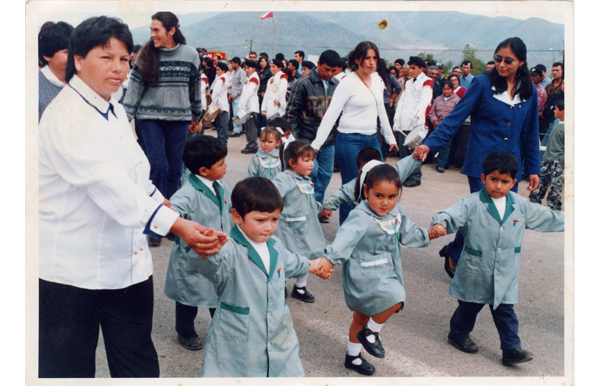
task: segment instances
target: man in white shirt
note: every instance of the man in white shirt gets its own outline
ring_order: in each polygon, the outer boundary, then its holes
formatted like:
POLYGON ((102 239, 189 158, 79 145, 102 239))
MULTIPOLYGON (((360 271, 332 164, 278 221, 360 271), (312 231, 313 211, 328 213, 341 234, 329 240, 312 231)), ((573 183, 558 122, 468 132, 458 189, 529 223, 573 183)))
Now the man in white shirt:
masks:
MULTIPOLYGON (((393 129, 395 133, 402 132, 406 137, 411 131, 421 129, 425 124, 425 116, 427 108, 430 104, 432 99, 434 83, 433 80, 426 76, 424 72, 426 65, 423 59, 419 57, 414 56, 408 61, 410 78, 406 83, 396 110, 393 129)), ((419 166, 408 178, 402 186, 409 187, 420 186, 422 174, 419 166)), ((400 158, 411 155, 412 151, 405 146, 400 146, 400 158)), ((403 138, 400 135, 398 139, 403 138)))

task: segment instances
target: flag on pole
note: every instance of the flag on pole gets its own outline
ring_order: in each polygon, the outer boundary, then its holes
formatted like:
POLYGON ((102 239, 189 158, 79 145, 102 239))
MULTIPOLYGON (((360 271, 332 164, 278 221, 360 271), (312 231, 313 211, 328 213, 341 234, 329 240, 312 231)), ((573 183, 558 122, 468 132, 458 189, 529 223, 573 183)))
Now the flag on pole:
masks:
POLYGON ((273 11, 270 11, 266 13, 260 18, 262 19, 273 18, 273 11))

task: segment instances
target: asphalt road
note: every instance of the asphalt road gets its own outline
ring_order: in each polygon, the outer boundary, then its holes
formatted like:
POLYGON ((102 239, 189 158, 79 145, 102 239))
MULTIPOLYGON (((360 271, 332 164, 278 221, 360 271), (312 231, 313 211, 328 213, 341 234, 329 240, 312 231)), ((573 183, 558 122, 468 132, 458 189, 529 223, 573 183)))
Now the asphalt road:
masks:
MULTIPOLYGON (((572 366, 565 356, 565 233, 543 233, 527 230, 522 245, 519 285, 519 302, 515 308, 520 324, 519 334, 524 348, 533 352, 536 357, 531 362, 507 368, 501 364, 500 342, 488 307, 482 309, 471 337, 481 347, 477 354, 462 353, 448 343, 449 322, 458 302, 447 294, 450 281, 443 268, 443 260, 437 255, 440 248, 452 239, 453 235, 434 240, 430 247, 415 249, 403 247, 401 252, 407 298, 404 310, 390 318, 381 331, 381 338, 386 351, 385 359, 373 358, 363 350, 363 355, 377 368, 374 377, 435 377, 434 384, 450 383, 450 377, 543 377, 563 377, 572 366)), ((348 330, 352 316, 344 301, 340 266, 327 281, 310 274, 307 287, 315 296, 315 304, 306 304, 290 297, 287 301, 292 314, 300 345, 300 354, 306 377, 364 377, 345 368, 343 363, 347 345, 348 330)), ((161 246, 153 249, 155 294, 155 308, 153 326, 153 340, 159 355, 161 378, 199 378, 204 350, 194 352, 183 349, 178 343, 174 327, 175 304, 163 294, 163 288, 172 242, 164 239, 161 246)), ((408 217, 420 226, 428 227, 433 215, 453 204, 470 193, 466 179, 456 167, 439 174, 433 164, 423 165, 423 183, 419 187, 405 188, 400 199, 406 209, 408 217)), ((245 137, 229 140, 228 171, 224 179, 231 187, 247 176, 247 166, 251 156, 239 153, 245 144, 245 137)), ((206 337, 210 322, 209 310, 201 309, 196 320, 196 329, 202 340, 206 337)), ((97 352, 97 377, 110 377, 101 340, 97 352)), ((329 223, 321 225, 328 243, 332 241, 338 228, 338 217, 335 211, 329 223)), ((340 174, 335 172, 326 194, 331 193, 341 186, 340 174)), ((519 193, 528 197, 527 182, 520 182, 519 193)), ((391 156, 386 163, 395 164, 399 159, 391 156)), ((287 284, 290 293, 292 283, 287 284)), ((214 136, 215 130, 207 133, 214 136)))

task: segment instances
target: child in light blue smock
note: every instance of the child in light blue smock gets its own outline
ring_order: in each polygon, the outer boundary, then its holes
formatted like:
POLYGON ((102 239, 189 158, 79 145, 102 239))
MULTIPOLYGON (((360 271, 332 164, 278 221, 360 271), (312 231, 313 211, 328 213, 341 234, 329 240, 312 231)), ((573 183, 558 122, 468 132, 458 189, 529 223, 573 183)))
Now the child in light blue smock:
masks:
POLYGON ((383 358, 385 351, 379 339, 379 332, 391 315, 403 308, 405 296, 400 255, 400 244, 413 248, 429 246, 430 240, 427 229, 418 227, 407 218, 403 208, 397 201, 401 191, 401 184, 398 172, 394 167, 382 163, 378 160, 372 160, 362 167, 355 193, 355 200, 359 203, 339 229, 334 241, 327 249, 326 258, 320 264, 327 271, 335 264, 343 264, 343 284, 345 299, 348 306, 354 313, 349 335, 348 350, 345 360, 345 367, 366 375, 372 375, 375 371, 374 366, 365 360, 360 353, 362 346, 374 357, 383 358))
MULTIPOLYGON (((195 269, 214 283, 218 297, 218 304, 207 338, 201 377, 300 377, 304 375, 299 355, 299 345, 289 309, 284 300, 285 277, 304 276, 310 272, 315 273, 321 259, 309 261, 306 257, 290 252, 274 234, 283 205, 283 200, 272 182, 263 177, 252 177, 237 183, 232 193, 232 215, 235 225, 231 231, 230 239, 218 253, 205 259, 195 254, 190 255, 190 263, 195 269)), ((331 270, 318 273, 323 278, 329 278, 331 270)))
MULTIPOLYGON (((315 151, 306 141, 296 140, 288 145, 284 152, 285 166, 285 171, 277 175, 273 180, 283 199, 284 205, 276 235, 281 239, 287 249, 295 253, 299 253, 311 259, 323 256, 326 245, 325 238, 318 219, 318 215, 322 209, 322 204, 316 201, 314 197, 314 186, 310 177, 314 164, 315 151)), ((314 296, 306 289, 307 275, 296 278, 292 293, 292 297, 308 303, 314 303, 314 296)))
MULTIPOLYGON (((221 180, 226 172, 225 158, 227 154, 227 148, 222 142, 213 137, 199 135, 192 138, 186 143, 182 157, 186 168, 190 170, 188 180, 170 199, 172 207, 183 218, 203 224, 208 228, 230 233, 230 203, 231 189, 221 180)), ((164 291, 165 295, 176 302, 175 312, 176 328, 180 345, 189 350, 198 350, 202 348, 202 342, 195 331, 194 323, 199 307, 208 308, 212 316, 217 305, 217 297, 213 283, 208 280, 190 267, 189 256, 195 253, 177 237, 170 256, 164 291)))
POLYGON ((276 175, 282 171, 282 166, 280 157, 281 133, 274 127, 264 127, 260 135, 260 147, 255 155, 251 159, 248 168, 248 176, 253 177, 257 176, 264 177, 271 180, 275 178, 276 175))
POLYGON ((518 320, 514 311, 518 298, 518 284, 519 260, 525 229, 531 229, 543 232, 564 232, 564 213, 533 203, 510 190, 516 183, 519 164, 515 156, 505 150, 488 153, 483 163, 483 173, 481 179, 485 186, 481 191, 470 195, 433 217, 430 234, 440 236, 460 230, 466 240, 448 293, 460 303, 450 321, 449 342, 462 352, 475 353, 479 348, 469 337, 474 327, 477 314, 488 303, 501 340, 502 364, 509 365, 530 361, 534 358, 531 352, 521 349, 521 342, 518 333, 518 320))

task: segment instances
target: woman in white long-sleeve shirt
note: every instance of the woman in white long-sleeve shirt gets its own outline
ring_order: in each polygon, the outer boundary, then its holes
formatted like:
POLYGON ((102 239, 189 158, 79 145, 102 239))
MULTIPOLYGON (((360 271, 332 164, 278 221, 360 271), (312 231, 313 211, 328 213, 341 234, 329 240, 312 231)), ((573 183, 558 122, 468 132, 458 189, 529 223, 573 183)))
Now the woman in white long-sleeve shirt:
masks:
MULTIPOLYGON (((337 129, 338 133, 335 146, 335 151, 343 184, 357 177, 358 171, 356 164, 356 157, 359 151, 366 148, 374 148, 381 152, 377 136, 378 126, 380 126, 386 142, 390 145, 389 150, 398 149, 386 112, 383 97, 384 85, 383 81, 376 71, 379 58, 378 46, 371 42, 365 41, 358 44, 356 48, 349 54, 349 63, 352 73, 344 78, 340 82, 335 91, 317 132, 316 139, 312 142, 312 146, 317 152, 324 143, 338 118, 342 113, 337 129)), ((352 208, 348 205, 343 204, 340 208, 340 224, 345 219, 352 208)))

